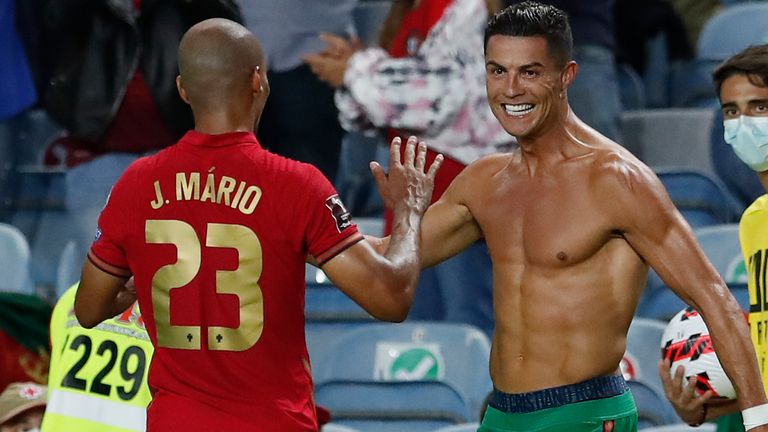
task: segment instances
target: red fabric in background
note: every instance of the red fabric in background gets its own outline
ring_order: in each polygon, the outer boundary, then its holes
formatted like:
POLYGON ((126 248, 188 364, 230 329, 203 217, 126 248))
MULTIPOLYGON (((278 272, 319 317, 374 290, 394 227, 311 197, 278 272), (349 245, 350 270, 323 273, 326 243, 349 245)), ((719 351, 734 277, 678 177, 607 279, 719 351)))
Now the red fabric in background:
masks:
POLYGON ((433 26, 437 23, 442 16, 445 10, 454 0, 423 0, 417 7, 404 16, 403 20, 389 50, 389 54, 393 57, 404 57, 413 53, 408 53, 408 39, 414 36, 420 41, 424 40, 433 26))

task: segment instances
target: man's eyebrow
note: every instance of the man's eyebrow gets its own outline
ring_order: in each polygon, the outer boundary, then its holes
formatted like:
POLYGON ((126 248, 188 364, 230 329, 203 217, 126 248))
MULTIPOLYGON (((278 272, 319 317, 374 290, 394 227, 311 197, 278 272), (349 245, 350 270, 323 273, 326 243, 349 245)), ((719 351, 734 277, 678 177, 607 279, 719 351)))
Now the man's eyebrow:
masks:
MULTIPOLYGON (((541 68, 545 67, 542 63, 538 62, 534 62, 526 64, 525 64, 518 67, 518 69, 523 70, 521 69, 541 68)), ((508 69, 508 68, 492 60, 490 60, 486 62, 486 66, 489 66, 498 67, 505 70, 508 69)))
POLYGON ((748 104, 768 104, 768 99, 752 99, 748 101, 748 104))
POLYGON ((726 103, 721 103, 721 108, 726 108, 737 107, 737 104, 734 102, 724 102, 726 103))

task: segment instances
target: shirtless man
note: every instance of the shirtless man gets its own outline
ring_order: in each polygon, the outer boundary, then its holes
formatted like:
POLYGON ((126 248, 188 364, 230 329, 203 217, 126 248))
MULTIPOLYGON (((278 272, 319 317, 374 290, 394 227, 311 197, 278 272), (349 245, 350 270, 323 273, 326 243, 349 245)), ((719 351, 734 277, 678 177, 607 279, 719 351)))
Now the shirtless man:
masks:
MULTIPOLYGON (((705 318, 724 366, 737 389, 741 410, 766 403, 752 344, 739 306, 696 242, 689 226, 679 214, 653 171, 619 145, 607 139, 579 120, 568 106, 567 89, 576 77, 578 66, 571 58, 572 38, 565 13, 553 7, 526 1, 506 9, 488 21, 485 49, 488 97, 492 110, 506 131, 517 138, 519 150, 481 159, 464 170, 425 215, 422 226, 422 266, 427 267, 449 258, 481 238, 486 239, 494 268, 494 310, 496 325, 489 367, 495 390, 479 431, 635 431, 638 421, 633 399, 619 373, 619 364, 626 347, 627 332, 646 280, 649 264, 684 301, 696 307, 705 318)), ((768 427, 761 426, 752 430, 768 431, 768 427)), ((385 180, 379 169, 375 178, 385 180)))

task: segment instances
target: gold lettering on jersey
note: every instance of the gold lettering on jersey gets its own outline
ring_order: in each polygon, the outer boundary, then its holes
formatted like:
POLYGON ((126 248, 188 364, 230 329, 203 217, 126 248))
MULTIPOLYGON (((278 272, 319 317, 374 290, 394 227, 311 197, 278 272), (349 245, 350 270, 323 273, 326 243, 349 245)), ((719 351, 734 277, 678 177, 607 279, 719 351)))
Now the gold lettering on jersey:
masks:
POLYGON ((191 173, 188 181, 185 173, 176 173, 176 201, 189 200, 199 200, 200 194, 199 195, 200 183, 200 173, 191 173))
POLYGON ((262 193, 261 189, 255 186, 249 186, 246 190, 243 197, 240 201, 238 208, 242 213, 248 215, 252 214, 258 204, 261 197, 262 193))
POLYGON ((209 201, 219 203, 214 200, 216 199, 215 182, 214 176, 211 172, 207 176, 206 183, 201 196, 200 199, 201 202, 209 201))
POLYGON ((152 209, 156 210, 163 206, 164 203, 165 205, 165 201, 162 194, 159 181, 156 180, 154 183, 154 188, 156 196, 155 200, 153 200, 150 204, 152 208, 152 209))
MULTIPOLYGON (((254 212, 262 196, 262 190, 258 187, 228 176, 223 176, 218 180, 213 173, 207 173, 201 190, 201 174, 196 172, 190 173, 178 172, 175 177, 176 201, 192 201, 209 202, 224 205, 237 210, 244 214, 249 215, 254 212)), ((150 204, 153 209, 158 209, 164 205, 169 204, 168 200, 163 197, 159 181, 154 181, 155 198, 150 204)))
POLYGON ((220 182, 217 197, 215 202, 221 204, 223 200, 224 205, 230 206, 230 194, 234 189, 237 181, 231 177, 223 176, 220 182))

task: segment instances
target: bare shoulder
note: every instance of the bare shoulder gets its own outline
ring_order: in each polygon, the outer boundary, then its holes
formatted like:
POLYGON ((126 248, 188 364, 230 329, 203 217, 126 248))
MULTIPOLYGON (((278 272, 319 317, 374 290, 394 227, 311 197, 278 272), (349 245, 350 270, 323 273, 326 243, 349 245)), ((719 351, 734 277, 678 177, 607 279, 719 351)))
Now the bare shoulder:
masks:
POLYGON ((510 164, 518 150, 514 151, 509 153, 501 153, 491 154, 480 158, 470 164, 465 171, 470 170, 478 173, 487 173, 495 171, 500 171, 510 164))
POLYGON ((464 203, 480 191, 485 189, 492 181, 495 175, 501 172, 515 160, 514 153, 501 153, 485 156, 473 162, 469 165, 454 179, 446 192, 447 197, 455 201, 464 203))
POLYGON ((500 172, 520 158, 514 156, 519 155, 516 151, 508 153, 491 154, 480 158, 468 165, 457 178, 467 179, 464 181, 469 181, 480 182, 492 177, 496 174, 500 172))
POLYGON ((652 169, 623 148, 605 148, 596 153, 591 175, 592 179, 591 184, 600 201, 606 204, 603 208, 607 213, 612 215, 618 229, 626 231, 638 228, 647 231, 649 226, 668 226, 676 220, 676 210, 663 185, 652 169))
POLYGON ((599 148, 595 150, 592 175, 592 179, 597 187, 610 189, 618 193, 628 193, 635 194, 647 189, 655 189, 662 186, 653 170, 625 149, 616 144, 613 145, 599 148))

